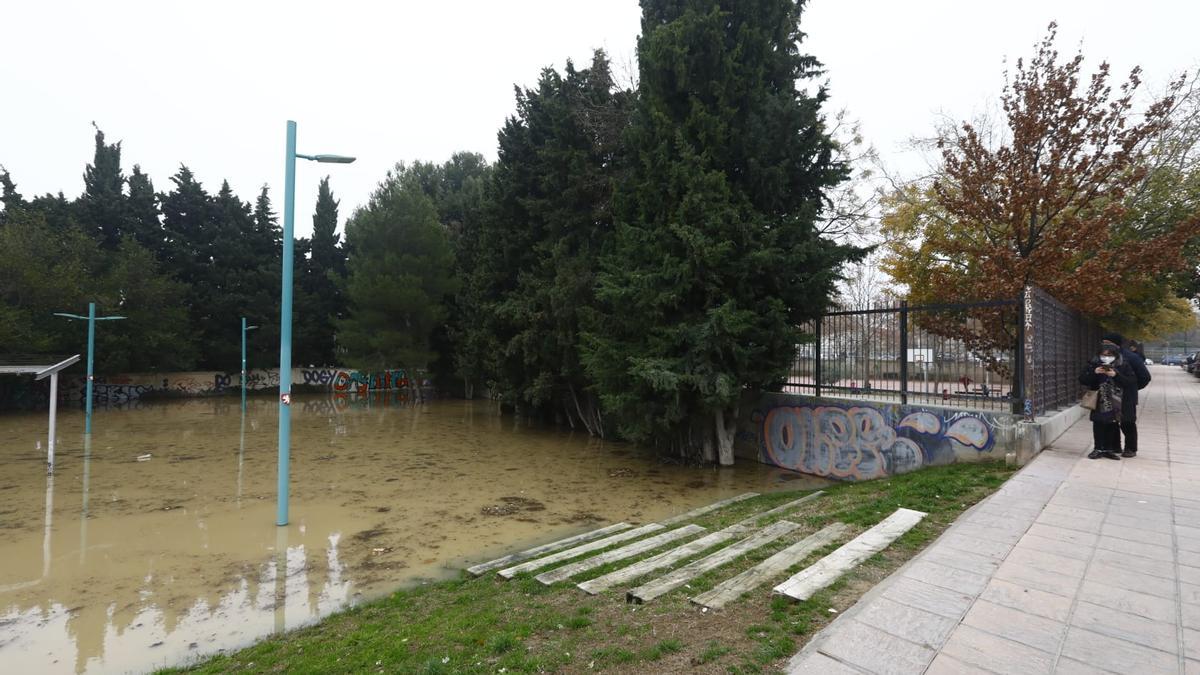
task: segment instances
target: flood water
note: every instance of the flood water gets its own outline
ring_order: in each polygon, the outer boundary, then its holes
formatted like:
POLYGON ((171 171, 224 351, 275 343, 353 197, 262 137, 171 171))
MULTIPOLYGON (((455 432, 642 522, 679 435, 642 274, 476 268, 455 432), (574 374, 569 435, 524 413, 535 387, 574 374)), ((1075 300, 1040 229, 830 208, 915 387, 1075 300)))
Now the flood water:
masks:
POLYGON ((252 399, 244 416, 236 399, 199 399, 139 404, 129 409, 96 411, 91 439, 84 437, 82 412, 60 409, 55 474, 45 472, 46 414, 0 414, 0 671, 18 673, 140 672, 245 645, 272 632, 298 627, 345 606, 408 585, 455 574, 458 569, 511 551, 623 520, 648 522, 748 490, 808 489, 825 483, 743 460, 733 469, 696 468, 664 463, 625 444, 595 441, 584 434, 534 427, 501 415, 492 402, 441 401, 414 407, 382 394, 367 398, 297 397, 293 404, 291 524, 275 527, 277 408, 274 399, 252 399))

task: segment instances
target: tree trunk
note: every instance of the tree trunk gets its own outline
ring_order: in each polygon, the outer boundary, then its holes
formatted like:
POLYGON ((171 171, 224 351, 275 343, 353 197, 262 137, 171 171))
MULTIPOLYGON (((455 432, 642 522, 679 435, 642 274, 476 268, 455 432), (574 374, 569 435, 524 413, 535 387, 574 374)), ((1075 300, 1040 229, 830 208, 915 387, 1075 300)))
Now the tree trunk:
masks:
POLYGON ((717 410, 715 414, 715 429, 718 446, 718 454, 719 464, 723 466, 730 466, 734 464, 733 445, 737 422, 737 407, 731 411, 717 410), (728 419, 725 417, 728 411, 728 419))
MULTIPOLYGON (((714 446, 714 438, 712 434, 706 433, 702 433, 703 443, 703 454, 702 458, 704 462, 709 463, 713 462, 717 460, 717 455, 714 446)), ((718 412, 718 419, 720 415, 718 412)))
POLYGON ((600 436, 598 429, 594 427, 588 416, 583 410, 573 384, 569 384, 568 387, 571 397, 580 420, 584 425, 590 435, 596 437, 600 436))

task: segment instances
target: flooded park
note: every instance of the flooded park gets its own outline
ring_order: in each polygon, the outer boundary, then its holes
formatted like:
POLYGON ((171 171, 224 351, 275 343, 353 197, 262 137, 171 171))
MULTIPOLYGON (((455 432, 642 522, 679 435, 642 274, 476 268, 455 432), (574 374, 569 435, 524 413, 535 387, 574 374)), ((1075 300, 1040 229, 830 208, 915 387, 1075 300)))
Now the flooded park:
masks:
POLYGON ((60 414, 55 474, 45 474, 45 413, 8 413, 0 417, 0 657, 6 672, 139 672, 242 646, 271 633, 300 626, 346 606, 409 585, 457 574, 458 569, 523 545, 540 543, 623 520, 647 522, 743 492, 812 488, 823 482, 747 461, 725 470, 671 464, 627 444, 596 441, 585 434, 535 426, 501 414, 495 402, 439 401, 423 405, 407 405, 392 392, 363 397, 314 395, 293 402, 291 525, 275 527, 277 408, 274 399, 251 399, 244 414, 237 399, 223 397, 138 403, 128 408, 97 411, 91 436, 84 436, 82 412, 67 409, 60 414))

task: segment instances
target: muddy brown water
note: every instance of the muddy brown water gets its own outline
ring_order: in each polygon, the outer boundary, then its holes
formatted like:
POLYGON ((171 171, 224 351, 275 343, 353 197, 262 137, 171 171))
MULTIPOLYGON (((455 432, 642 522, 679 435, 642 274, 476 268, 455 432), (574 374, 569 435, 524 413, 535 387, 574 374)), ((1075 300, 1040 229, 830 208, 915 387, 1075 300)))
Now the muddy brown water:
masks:
POLYGON ((277 408, 273 400, 251 400, 244 416, 236 399, 206 399, 140 404, 131 409, 97 411, 91 439, 84 437, 81 412, 60 410, 56 468, 52 478, 45 473, 46 414, 0 414, 0 662, 2 671, 17 673, 141 672, 246 645, 270 633, 300 626, 346 606, 409 585, 456 574, 463 567, 522 548, 620 521, 648 522, 742 492, 805 489, 826 484, 751 462, 722 470, 665 463, 627 444, 597 441, 582 434, 531 426, 500 414, 491 402, 441 401, 416 407, 379 394, 371 398, 300 397, 293 403, 291 524, 275 527, 277 408))

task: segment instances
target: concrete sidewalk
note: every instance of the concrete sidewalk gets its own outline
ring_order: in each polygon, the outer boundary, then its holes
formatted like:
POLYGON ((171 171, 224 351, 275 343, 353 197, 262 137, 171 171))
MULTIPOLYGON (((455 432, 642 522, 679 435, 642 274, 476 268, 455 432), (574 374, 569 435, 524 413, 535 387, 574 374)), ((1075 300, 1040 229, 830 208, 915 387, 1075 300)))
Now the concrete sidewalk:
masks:
POLYGON ((789 672, 834 675, 841 673, 1030 673, 1200 673, 1200 380, 1175 367, 1152 367, 1153 383, 1140 393, 1138 457, 1119 461, 1086 459, 1091 443, 1091 424, 1084 418, 989 498, 969 511, 924 552, 871 591, 812 640, 789 664, 789 672))

